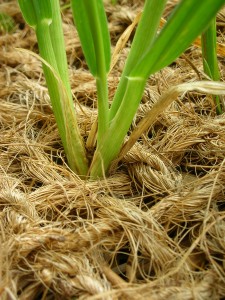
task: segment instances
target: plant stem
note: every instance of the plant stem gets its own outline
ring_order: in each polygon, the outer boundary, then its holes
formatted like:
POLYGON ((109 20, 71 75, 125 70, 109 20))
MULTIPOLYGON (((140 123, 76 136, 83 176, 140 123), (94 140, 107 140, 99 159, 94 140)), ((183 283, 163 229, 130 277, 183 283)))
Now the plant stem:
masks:
POLYGON ((59 1, 51 0, 47 0, 51 2, 52 12, 52 21, 49 27, 50 29, 51 42, 53 49, 55 58, 57 65, 58 71, 65 87, 69 96, 72 100, 71 89, 69 80, 68 67, 66 54, 65 47, 64 36, 63 34, 61 18, 59 1))
POLYGON ((109 122, 109 113, 108 96, 107 73, 106 71, 107 69, 105 57, 104 40, 103 42, 104 37, 102 34, 100 21, 98 17, 97 6, 96 2, 90 1, 88 5, 89 5, 87 12, 89 16, 89 20, 91 20, 93 41, 95 41, 94 48, 95 46, 96 66, 96 82, 98 98, 98 133, 97 140, 98 144, 101 144, 103 138, 108 128, 109 122))
POLYGON ((53 110, 61 139, 70 168, 80 176, 86 176, 88 172, 88 165, 85 148, 79 131, 70 87, 67 63, 60 10, 59 1, 55 0, 18 0, 21 10, 26 21, 35 30, 37 38, 44 73, 51 101, 53 110))
MULTIPOLYGON (((56 121, 68 161, 69 166, 73 171, 82 176, 86 175, 88 171, 88 166, 84 147, 79 131, 73 105, 72 97, 69 91, 69 85, 66 81, 65 77, 62 76, 62 82, 60 83, 59 81, 49 68, 49 67, 43 64, 43 68, 47 84, 52 105, 56 121)), ((53 67, 55 71, 59 74, 58 64, 55 58, 55 52, 52 45, 52 38, 55 32, 49 29, 49 25, 44 22, 39 22, 36 31, 41 57, 45 60, 53 67)), ((60 67, 62 71, 64 67, 60 67)))
MULTIPOLYGON (((127 84, 126 76, 130 77, 130 73, 142 58, 148 51, 152 44, 156 36, 160 21, 166 2, 166 0, 160 0, 162 1, 154 0, 147 0, 144 7, 140 22, 139 23, 132 44, 131 49, 126 62, 125 67, 121 76, 121 79, 115 95, 110 110, 110 123, 115 116, 123 99, 124 101, 124 94, 126 90, 126 82, 127 84)), ((135 100, 140 102, 140 99, 135 100)), ((140 74, 136 76, 140 76, 141 72, 140 74)))
MULTIPOLYGON (((217 46, 216 25, 216 17, 214 17, 207 29, 203 32, 201 37, 202 41, 202 52, 204 71, 209 77, 216 81, 220 81, 220 74, 217 56, 217 52, 216 50, 217 46)), ((221 105, 220 97, 218 96, 213 96, 214 101, 216 105, 216 109, 218 114, 222 114, 223 111, 221 105)))
POLYGON ((112 121, 104 138, 102 143, 98 146, 94 155, 92 163, 90 169, 90 174, 91 178, 102 177, 109 167, 111 163, 119 153, 121 146, 132 122, 134 116, 140 102, 136 100, 141 98, 145 85, 146 81, 142 78, 126 78, 126 90, 123 98, 129 99, 132 104, 127 106, 127 102, 123 100, 121 105, 116 116, 112 121))

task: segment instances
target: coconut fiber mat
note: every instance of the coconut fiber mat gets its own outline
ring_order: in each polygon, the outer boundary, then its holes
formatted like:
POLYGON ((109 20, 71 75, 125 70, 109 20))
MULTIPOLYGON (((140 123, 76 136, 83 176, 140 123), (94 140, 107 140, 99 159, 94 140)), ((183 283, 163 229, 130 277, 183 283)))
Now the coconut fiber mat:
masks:
MULTIPOLYGON (((189 91, 178 96, 141 137, 124 157, 100 180, 82 180, 68 167, 51 107, 40 60, 27 51, 20 52, 20 48, 38 53, 37 41, 33 30, 25 24, 16 1, 1 0, 0 11, 11 17, 14 24, 13 29, 8 32, 1 25, 0 40, 0 300, 106 299, 143 299, 156 300, 225 299, 225 114, 217 116, 211 95, 189 91)), ((63 22, 70 76, 75 106, 82 135, 86 139, 97 116, 95 81, 88 71, 72 19, 71 9, 67 8, 63 10, 63 22)), ((171 65, 150 77, 138 111, 130 129, 132 131, 160 97, 172 86, 186 82, 192 82, 206 79, 202 65, 201 50, 197 40, 171 65)), ((112 43, 112 54, 122 33, 132 24, 143 6, 143 1, 121 0, 115 5, 106 0, 106 9, 112 43)), ((133 37, 132 32, 126 43, 116 52, 114 64, 108 78, 110 99, 113 96, 133 37)), ((225 13, 221 11, 217 16, 218 32, 218 55, 222 80, 224 76, 225 13)), ((165 13, 165 19, 176 1, 168 1, 165 13)))

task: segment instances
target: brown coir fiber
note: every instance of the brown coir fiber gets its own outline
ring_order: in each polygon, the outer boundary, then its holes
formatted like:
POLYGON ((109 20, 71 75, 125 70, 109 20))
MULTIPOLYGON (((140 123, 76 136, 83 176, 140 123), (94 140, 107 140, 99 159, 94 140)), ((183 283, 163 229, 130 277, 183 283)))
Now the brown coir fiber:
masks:
MULTIPOLYGON (((211 96, 192 92, 179 96, 141 137, 105 179, 93 181, 83 181, 70 171, 67 165, 49 100, 40 61, 28 53, 20 52, 15 48, 23 48, 38 52, 34 32, 24 24, 16 0, 0 2, 0 9, 13 17, 17 25, 14 32, 0 35, 0 224, 1 228, 0 261, 0 299, 8 300, 69 299, 140 299, 158 300, 171 299, 225 299, 225 188, 225 123, 224 114, 217 117, 211 96)), ((96 107, 96 89, 93 79, 87 70, 75 29, 72 23, 70 10, 63 11, 65 35, 71 82, 82 135, 87 139, 97 116, 96 107)), ((132 130, 166 90, 173 85, 205 79, 202 67, 201 50, 193 44, 175 63, 150 78, 138 112, 132 125, 132 130)), ((144 2, 123 0, 114 7, 107 2, 106 7, 113 48, 123 32, 135 19, 144 2)), ((109 76, 109 94, 112 99, 133 34, 117 55, 117 61, 109 76)), ((220 49, 223 49, 225 25, 224 10, 218 16, 220 49)), ((219 54, 222 81, 224 77, 224 58, 222 50, 219 54)), ((177 1, 168 1, 166 16, 177 1)), ((88 150, 92 154, 93 143, 88 150)))

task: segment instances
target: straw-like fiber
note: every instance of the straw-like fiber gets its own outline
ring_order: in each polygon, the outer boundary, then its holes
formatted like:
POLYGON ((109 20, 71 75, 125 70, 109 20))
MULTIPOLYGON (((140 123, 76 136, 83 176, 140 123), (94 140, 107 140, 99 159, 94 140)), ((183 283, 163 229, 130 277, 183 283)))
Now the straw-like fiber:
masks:
MULTIPOLYGON (((0 4, 0 10, 12 16, 17 25, 13 32, 0 36, 0 271, 0 299, 6 300, 101 299, 192 300, 225 299, 225 216, 224 212, 225 176, 225 129, 224 114, 217 116, 211 95, 203 90, 196 90, 196 81, 208 80, 203 71, 200 48, 195 43, 173 64, 149 78, 142 101, 126 139, 128 142, 132 131, 138 130, 142 120, 146 120, 150 110, 172 88, 177 94, 176 85, 188 88, 179 92, 166 109, 139 137, 132 147, 113 165, 108 176, 100 180, 82 180, 69 169, 51 107, 40 61, 29 53, 18 51, 17 47, 39 52, 33 30, 24 24, 16 1, 10 0, 0 4)), ((97 102, 95 82, 87 70, 70 10, 64 10, 63 17, 66 46, 72 90, 81 133, 87 143, 88 158, 92 157, 96 141, 97 102)), ((141 10, 144 1, 123 0, 114 6, 105 0, 113 51, 116 48, 114 65, 109 75, 109 94, 111 100, 115 92, 133 34, 129 32, 127 43, 115 46, 121 35, 128 26, 134 26, 136 16, 141 10)), ((218 15, 219 28, 218 37, 220 44, 224 46, 224 9, 218 15)), ((224 77, 223 46, 218 52, 222 81, 224 77)), ((177 1, 168 1, 165 18, 177 1)))

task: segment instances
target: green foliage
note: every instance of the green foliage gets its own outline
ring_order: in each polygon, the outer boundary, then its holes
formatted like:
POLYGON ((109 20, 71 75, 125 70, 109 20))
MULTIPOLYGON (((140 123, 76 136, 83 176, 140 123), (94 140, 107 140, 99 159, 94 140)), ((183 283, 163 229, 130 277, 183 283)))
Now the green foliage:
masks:
POLYGON ((85 57, 91 73, 95 77, 98 97, 98 131, 97 146, 89 170, 82 139, 79 132, 73 107, 68 75, 63 37, 59 4, 58 0, 18 0, 25 19, 29 25, 34 27, 37 35, 41 57, 51 66, 55 72, 46 64, 43 65, 52 105, 70 167, 80 175, 89 175, 93 178, 101 177, 109 168, 111 163, 118 155, 125 137, 134 117, 143 94, 146 82, 151 75, 173 62, 190 44, 195 38, 205 30, 225 2, 225 0, 206 0, 202 1, 190 0, 181 0, 175 8, 163 29, 158 33, 159 23, 166 4, 166 0, 146 0, 142 16, 136 31, 130 52, 128 56, 120 82, 113 98, 111 108, 109 105, 107 79, 110 63, 110 42, 106 16, 102 0, 71 0, 71 5, 75 22, 85 57))

